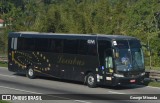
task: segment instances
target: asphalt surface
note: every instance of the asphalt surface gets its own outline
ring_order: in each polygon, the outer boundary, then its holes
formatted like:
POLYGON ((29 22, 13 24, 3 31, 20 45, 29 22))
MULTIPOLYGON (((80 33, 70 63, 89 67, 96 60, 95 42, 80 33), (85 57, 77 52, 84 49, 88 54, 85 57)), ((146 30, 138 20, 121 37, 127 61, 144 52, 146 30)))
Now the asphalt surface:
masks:
POLYGON ((42 100, 35 101, 31 100, 30 101, 26 100, 17 100, 17 98, 12 98, 12 101, 9 102, 20 103, 49 103, 92 103, 134 103, 160 103, 160 92, 160 88, 140 85, 132 85, 116 87, 109 87, 103 86, 95 88, 90 88, 85 85, 82 83, 64 80, 55 79, 55 78, 42 77, 38 77, 35 79, 30 79, 23 75, 11 72, 6 68, 0 67, 0 94, 3 95, 14 95, 18 97, 19 96, 23 97, 26 96, 33 96, 33 95, 37 96, 42 97, 42 100), (157 97, 159 100, 155 99, 156 100, 137 100, 144 96, 148 96, 152 97, 157 97))

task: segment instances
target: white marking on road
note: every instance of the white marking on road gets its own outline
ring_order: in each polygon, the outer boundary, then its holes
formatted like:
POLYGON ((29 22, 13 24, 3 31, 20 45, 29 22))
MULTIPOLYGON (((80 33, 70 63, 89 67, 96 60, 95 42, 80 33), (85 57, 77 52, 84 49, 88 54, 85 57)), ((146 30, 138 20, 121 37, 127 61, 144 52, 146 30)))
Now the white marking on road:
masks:
POLYGON ((116 94, 125 94, 127 93, 116 92, 112 91, 108 91, 108 92, 116 94))
POLYGON ((89 102, 80 100, 75 100, 75 102, 86 103, 91 103, 93 102, 89 102))
MULTIPOLYGON (((45 95, 45 94, 37 92, 34 92, 26 90, 13 88, 4 86, 0 86, 0 88, 2 88, 14 90, 28 93, 36 94, 40 94, 45 95)), ((63 99, 67 99, 70 100, 68 99, 73 100, 71 98, 67 98, 58 96, 50 95, 46 95, 48 96, 55 97, 63 99)))
POLYGON ((21 89, 19 89, 8 87, 4 86, 0 86, 0 88, 2 88, 14 90, 24 92, 36 94, 41 94, 43 93, 34 92, 21 89))
POLYGON ((17 76, 12 76, 8 75, 0 74, 0 76, 11 77, 12 78, 17 76))
MULTIPOLYGON (((4 86, 0 86, 0 88, 2 88, 14 90, 24 92, 35 94, 40 94, 45 95, 45 94, 37 92, 34 92, 26 90, 13 88, 4 86)), ((63 99, 72 100, 74 99, 70 98, 63 97, 51 95, 46 95, 48 96, 60 98, 63 99)), ((91 103, 93 102, 89 102, 80 100, 74 100, 76 102, 87 103, 91 103)))

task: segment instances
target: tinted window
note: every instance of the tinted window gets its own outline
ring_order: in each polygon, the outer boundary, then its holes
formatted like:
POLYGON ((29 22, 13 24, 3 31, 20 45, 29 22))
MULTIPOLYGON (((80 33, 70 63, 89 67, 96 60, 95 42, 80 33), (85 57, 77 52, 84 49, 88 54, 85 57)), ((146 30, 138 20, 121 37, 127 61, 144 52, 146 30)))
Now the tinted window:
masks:
POLYGON ((64 46, 63 53, 76 54, 77 54, 78 46, 78 40, 64 40, 64 46))
POLYGON ((101 40, 98 42, 98 46, 99 48, 105 50, 103 49, 107 49, 111 48, 111 42, 105 40, 101 40))
POLYGON ((36 45, 36 51, 39 51, 48 52, 49 48, 49 46, 48 43, 49 45, 49 41, 46 37, 45 39, 43 38, 37 38, 35 39, 36 45))
POLYGON ((128 48, 129 48, 128 43, 128 41, 126 40, 120 40, 116 41, 113 41, 113 42, 116 48, 117 46, 120 50, 120 48, 125 48, 123 49, 128 48))
POLYGON ((96 55, 97 53, 97 47, 96 49, 97 45, 95 44, 87 44, 89 45, 88 48, 88 55, 96 55))
POLYGON ((9 38, 8 43, 8 48, 11 49, 11 44, 12 38, 9 38))
POLYGON ((35 39, 33 38, 18 38, 18 44, 17 42, 18 48, 18 50, 25 50, 34 51, 35 49, 35 39))
POLYGON ((63 40, 59 39, 49 39, 49 51, 55 53, 63 53, 63 40))
POLYGON ((81 40, 79 41, 78 54, 80 54, 84 55, 88 54, 88 50, 86 49, 88 49, 88 45, 86 40, 81 40))
POLYGON ((36 50, 39 51, 49 52, 58 53, 62 53, 63 51, 63 40, 59 39, 54 39, 44 38, 46 39, 41 38, 37 38, 36 41, 36 50))
POLYGON ((132 48, 140 48, 141 46, 139 41, 137 40, 119 40, 117 41, 113 41, 113 45, 114 43, 115 47, 118 47, 120 49, 124 49, 129 48, 129 46, 132 48))
POLYGON ((17 47, 18 45, 18 50, 25 50, 25 42, 24 38, 18 38, 18 43, 17 47))
POLYGON ((92 44, 93 43, 88 43, 87 40, 81 40, 79 41, 78 54, 85 55, 96 55, 97 53, 96 43, 92 44))
POLYGON ((55 51, 55 40, 53 39, 49 39, 49 51, 51 52, 55 51))

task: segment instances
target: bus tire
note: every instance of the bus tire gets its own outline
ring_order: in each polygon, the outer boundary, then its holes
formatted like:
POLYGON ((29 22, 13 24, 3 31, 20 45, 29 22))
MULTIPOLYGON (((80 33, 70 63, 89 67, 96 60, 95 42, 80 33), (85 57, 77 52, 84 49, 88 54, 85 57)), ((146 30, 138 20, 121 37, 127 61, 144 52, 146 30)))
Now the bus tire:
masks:
POLYGON ((27 70, 26 74, 28 78, 33 79, 35 78, 35 72, 33 68, 29 66, 27 70))
POLYGON ((96 80, 97 80, 95 75, 92 73, 88 73, 87 77, 86 78, 86 82, 88 87, 93 88, 94 88, 98 85, 95 84, 97 84, 96 80))

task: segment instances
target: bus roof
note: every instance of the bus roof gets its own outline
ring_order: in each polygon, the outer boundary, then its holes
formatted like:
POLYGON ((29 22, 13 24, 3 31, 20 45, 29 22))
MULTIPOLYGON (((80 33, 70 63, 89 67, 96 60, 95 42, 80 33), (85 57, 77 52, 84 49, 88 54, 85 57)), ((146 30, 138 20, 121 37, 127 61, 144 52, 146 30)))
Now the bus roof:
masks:
POLYGON ((31 32, 10 32, 9 35, 9 37, 13 37, 15 38, 19 37, 30 38, 59 38, 63 39, 61 38, 68 39, 96 39, 98 36, 98 40, 107 40, 105 39, 112 40, 138 40, 134 37, 122 35, 115 35, 99 34, 72 34, 56 33, 47 33, 31 32))

